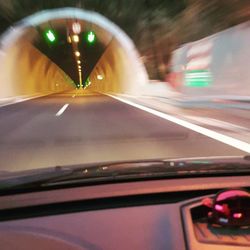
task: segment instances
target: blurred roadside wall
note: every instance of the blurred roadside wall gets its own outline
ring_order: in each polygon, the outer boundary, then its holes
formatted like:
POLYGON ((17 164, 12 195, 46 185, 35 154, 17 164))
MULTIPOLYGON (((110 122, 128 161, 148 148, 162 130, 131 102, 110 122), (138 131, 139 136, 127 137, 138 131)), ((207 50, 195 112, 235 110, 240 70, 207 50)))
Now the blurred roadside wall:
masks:
POLYGON ((250 49, 249 45, 250 37, 250 22, 247 22, 197 41, 186 44, 173 52, 171 66, 171 72, 168 77, 168 81, 175 89, 184 94, 192 96, 213 96, 217 95, 228 96, 250 96, 250 49))

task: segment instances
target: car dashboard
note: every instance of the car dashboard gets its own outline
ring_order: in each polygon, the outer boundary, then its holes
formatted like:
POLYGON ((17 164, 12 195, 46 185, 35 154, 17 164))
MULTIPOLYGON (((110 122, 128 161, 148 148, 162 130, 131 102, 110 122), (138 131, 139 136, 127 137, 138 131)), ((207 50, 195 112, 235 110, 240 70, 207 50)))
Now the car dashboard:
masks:
POLYGON ((243 230, 239 229, 211 228, 204 220, 206 213, 201 201, 205 197, 213 197, 217 192, 226 188, 249 187, 249 176, 226 176, 224 177, 212 177, 168 179, 123 182, 117 183, 106 183, 94 185, 58 188, 48 190, 2 195, 0 199, 0 235, 1 249, 37 249, 120 249, 168 249, 181 250, 187 249, 191 250, 222 249, 232 250, 243 249, 250 249, 250 229, 243 230))

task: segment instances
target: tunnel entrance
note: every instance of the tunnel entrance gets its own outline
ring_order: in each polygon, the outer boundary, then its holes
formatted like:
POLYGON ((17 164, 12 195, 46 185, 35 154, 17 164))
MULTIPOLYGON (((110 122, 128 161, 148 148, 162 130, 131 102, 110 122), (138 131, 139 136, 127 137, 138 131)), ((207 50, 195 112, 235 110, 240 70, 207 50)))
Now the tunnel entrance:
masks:
POLYGON ((148 77, 144 65, 132 41, 122 30, 109 20, 97 13, 74 8, 64 8, 62 9, 48 10, 37 13, 24 19, 5 32, 1 38, 1 50, 3 55, 0 59, 0 66, 5 67, 6 74, 0 75, 0 81, 6 84, 2 96, 12 96, 21 94, 48 93, 52 93, 74 88, 81 83, 91 83, 90 88, 95 91, 104 92, 133 93, 137 93, 141 86, 147 85, 148 77), (75 23, 79 24, 81 30, 76 32, 73 27, 75 23), (12 70, 16 73, 10 77, 8 75, 12 70), (78 36, 78 41, 74 41, 74 35, 78 36), (91 31, 92 37, 88 37, 91 31), (95 41, 87 40, 94 38, 95 41), (80 56, 75 55, 79 52, 80 56))

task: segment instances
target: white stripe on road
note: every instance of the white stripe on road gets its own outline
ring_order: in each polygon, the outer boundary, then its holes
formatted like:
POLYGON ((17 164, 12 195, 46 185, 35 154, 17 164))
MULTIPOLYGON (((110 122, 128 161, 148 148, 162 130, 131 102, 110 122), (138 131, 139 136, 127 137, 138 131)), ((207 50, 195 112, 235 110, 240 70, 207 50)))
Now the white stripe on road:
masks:
POLYGON ((224 124, 226 127, 226 124, 229 128, 230 126, 239 130, 236 131, 243 130, 250 130, 248 128, 234 124, 235 123, 231 123, 219 120, 210 118, 210 120, 212 120, 221 124, 224 124))
POLYGON ((70 104, 65 104, 56 114, 56 116, 59 116, 63 114, 63 113, 69 105, 70 104))
POLYGON ((248 128, 233 124, 233 123, 226 122, 221 120, 219 120, 212 118, 207 117, 189 116, 185 116, 187 115, 183 116, 188 119, 194 120, 193 121, 193 122, 216 127, 227 129, 238 132, 244 130, 242 131, 246 131, 250 130, 248 128))
POLYGON ((222 134, 214 131, 197 125, 175 117, 156 110, 144 106, 119 97, 108 94, 107 95, 115 99, 132 106, 145 111, 159 117, 182 126, 199 133, 216 140, 248 153, 250 153, 250 144, 228 136, 222 134))

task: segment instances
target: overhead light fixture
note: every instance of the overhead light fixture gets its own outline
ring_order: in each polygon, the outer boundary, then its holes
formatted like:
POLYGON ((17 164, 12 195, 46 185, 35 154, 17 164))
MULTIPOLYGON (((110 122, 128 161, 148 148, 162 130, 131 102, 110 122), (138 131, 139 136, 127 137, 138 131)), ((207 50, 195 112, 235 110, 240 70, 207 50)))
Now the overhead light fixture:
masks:
POLYGON ((72 29, 75 34, 79 34, 81 31, 81 26, 79 22, 74 22, 72 25, 72 29))
POLYGON ((79 41, 79 36, 77 35, 73 35, 72 38, 73 42, 78 43, 79 41))
POLYGON ((75 54, 78 58, 80 56, 80 52, 79 51, 75 51, 75 54))
POLYGON ((67 38, 68 43, 72 43, 71 37, 69 35, 67 38))
POLYGON ((101 75, 97 75, 97 79, 99 80, 103 80, 104 77, 101 75))
POLYGON ((81 61, 79 60, 76 61, 78 62, 76 63, 81 64, 81 61))

